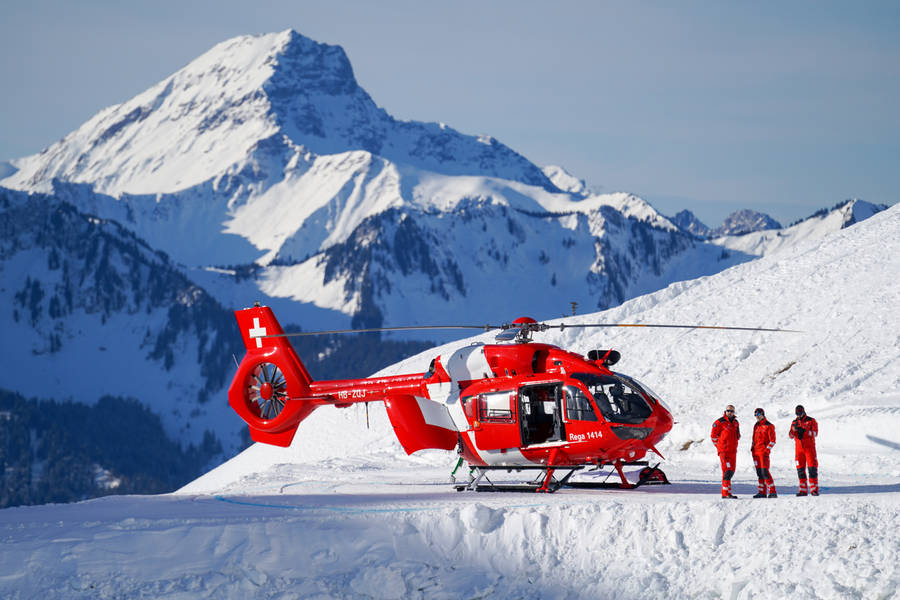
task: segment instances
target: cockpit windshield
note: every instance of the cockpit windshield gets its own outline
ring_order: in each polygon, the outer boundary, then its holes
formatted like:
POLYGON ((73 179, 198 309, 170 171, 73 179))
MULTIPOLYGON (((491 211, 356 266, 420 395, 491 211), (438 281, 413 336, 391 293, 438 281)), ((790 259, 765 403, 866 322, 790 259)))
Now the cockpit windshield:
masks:
POLYGON ((632 377, 624 375, 620 373, 614 373, 615 375, 623 378, 631 382, 644 391, 646 395, 650 396, 651 399, 659 404, 670 413, 672 413, 671 409, 659 394, 658 394, 643 382, 637 380, 632 377))
POLYGON ((630 380, 623 377, 598 375, 587 373, 573 373, 572 377, 584 383, 593 397, 598 409, 606 420, 611 422, 632 424, 641 423, 652 414, 652 409, 644 398, 638 386, 630 380))

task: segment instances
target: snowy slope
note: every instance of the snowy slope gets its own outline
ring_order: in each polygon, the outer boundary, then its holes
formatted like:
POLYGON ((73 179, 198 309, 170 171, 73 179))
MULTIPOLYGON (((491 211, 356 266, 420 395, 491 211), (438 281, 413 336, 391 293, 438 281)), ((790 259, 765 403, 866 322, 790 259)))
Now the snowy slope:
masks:
MULTIPOLYGON (((317 411, 303 424, 291 449, 255 446, 172 496, 108 498, 72 505, 0 510, 0 593, 9 597, 79 598, 152 597, 542 598, 897 598, 900 554, 900 471, 898 464, 900 417, 900 316, 900 210, 896 206, 854 226, 703 279, 681 283, 577 321, 754 325, 800 329, 800 334, 622 329, 595 333, 569 329, 543 339, 577 350, 613 346, 624 354, 618 367, 655 388, 673 409, 678 424, 660 447, 672 486, 625 491, 563 490, 551 496, 520 494, 458 494, 445 485, 453 454, 436 452, 406 457, 390 433, 383 410, 372 407, 369 430, 362 408, 317 411), (795 498, 791 445, 785 437, 793 406, 799 402, 818 420, 822 497, 795 498), (718 463, 708 439, 709 427, 727 402, 735 404, 746 435, 737 457, 736 502, 718 499, 718 463), (754 406, 765 407, 779 434, 771 468, 781 496, 774 500, 747 499, 756 489, 746 443, 754 406)), ((384 371, 421 370, 434 353, 426 353, 384 371)))

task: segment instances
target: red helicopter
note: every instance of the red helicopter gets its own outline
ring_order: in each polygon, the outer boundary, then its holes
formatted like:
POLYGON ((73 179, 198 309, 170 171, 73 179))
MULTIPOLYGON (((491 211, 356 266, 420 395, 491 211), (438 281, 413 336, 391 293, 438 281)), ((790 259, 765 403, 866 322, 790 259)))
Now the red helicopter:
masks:
POLYGON ((707 326, 617 324, 549 325, 524 316, 506 325, 401 327, 285 334, 269 307, 258 305, 235 312, 247 351, 229 387, 229 404, 248 425, 254 441, 281 446, 289 446, 301 421, 322 405, 343 406, 383 400, 389 420, 404 450, 409 454, 425 449, 457 450, 478 476, 456 488, 483 491, 518 489, 552 492, 563 486, 632 488, 645 483, 669 483, 662 471, 642 460, 650 451, 664 458, 655 447, 673 427, 673 415, 659 396, 631 377, 609 370, 621 357, 616 350, 590 350, 586 356, 531 340, 533 332, 572 327, 656 327, 777 331, 772 329, 707 326), (435 358, 425 373, 346 380, 314 381, 286 338, 297 335, 443 328, 499 330, 495 344, 474 344, 435 358), (512 486, 485 485, 480 482, 491 469, 516 470, 535 469, 541 472, 531 484, 512 486), (568 482, 572 474, 585 467, 610 467, 618 473, 622 483, 568 482), (643 464, 638 484, 628 482, 622 467, 643 464), (553 476, 556 470, 567 473, 558 479, 553 476))

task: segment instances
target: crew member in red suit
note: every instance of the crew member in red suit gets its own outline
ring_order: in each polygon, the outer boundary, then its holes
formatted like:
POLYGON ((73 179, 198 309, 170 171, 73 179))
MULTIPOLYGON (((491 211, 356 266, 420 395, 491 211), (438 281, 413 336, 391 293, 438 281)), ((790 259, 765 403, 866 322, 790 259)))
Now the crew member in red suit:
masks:
POLYGON ((795 410, 796 418, 791 425, 789 436, 795 440, 795 460, 799 481, 799 490, 796 496, 807 496, 807 491, 814 496, 819 496, 818 479, 818 466, 815 440, 818 434, 818 428, 817 421, 807 415, 802 405, 797 405, 795 410), (807 468, 809 476, 807 488, 807 468))
POLYGON ((711 439, 716 446, 721 463, 722 471, 722 498, 737 498, 731 492, 731 479, 735 471, 737 448, 740 437, 739 424, 734 414, 734 409, 733 405, 727 405, 723 415, 712 424, 711 439))
POLYGON ((756 423, 754 424, 751 453, 758 477, 758 492, 753 498, 776 498, 777 494, 773 479, 769 470, 770 466, 770 452, 776 441, 776 437, 774 425, 766 419, 763 408, 756 408, 754 412, 756 423))

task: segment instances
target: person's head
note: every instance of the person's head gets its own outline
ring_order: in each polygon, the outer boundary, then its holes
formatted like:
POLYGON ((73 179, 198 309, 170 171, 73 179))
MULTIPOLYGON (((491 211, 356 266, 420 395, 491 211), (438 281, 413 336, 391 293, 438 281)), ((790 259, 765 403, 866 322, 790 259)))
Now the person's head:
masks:
POLYGON ((754 411, 754 416, 756 417, 757 421, 761 421, 765 419, 765 414, 763 409, 761 408, 756 408, 754 411))
POLYGON ((803 406, 801 405, 797 405, 795 409, 795 413, 797 417, 801 417, 805 415, 805 410, 803 406))
POLYGON ((727 405, 725 408, 725 415, 730 418, 734 418, 735 409, 733 405, 727 405))

